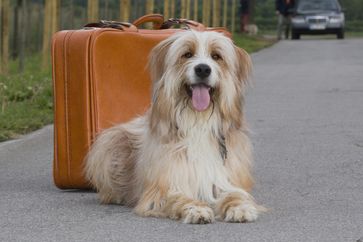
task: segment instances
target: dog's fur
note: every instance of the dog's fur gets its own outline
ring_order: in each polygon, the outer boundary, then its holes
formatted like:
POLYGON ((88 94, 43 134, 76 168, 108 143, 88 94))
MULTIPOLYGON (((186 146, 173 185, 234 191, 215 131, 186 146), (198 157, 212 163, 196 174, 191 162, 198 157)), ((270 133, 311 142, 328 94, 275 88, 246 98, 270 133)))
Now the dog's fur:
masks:
POLYGON ((136 213, 142 216, 168 217, 174 219, 181 219, 186 223, 209 223, 214 221, 215 217, 229 222, 243 222, 256 220, 261 209, 248 192, 253 184, 250 172, 251 162, 251 145, 246 133, 243 111, 243 94, 251 67, 250 57, 245 51, 235 46, 230 39, 217 32, 207 32, 185 31, 174 35, 163 41, 152 50, 149 65, 153 82, 153 103, 145 115, 127 123, 110 128, 101 133, 95 142, 87 158, 85 170, 87 178, 97 190, 103 203, 116 203, 133 206, 136 213), (191 95, 192 87, 202 81, 209 88, 210 102, 206 109, 197 111, 193 105, 191 95), (200 64, 208 65, 212 71, 207 78, 199 78, 196 74, 195 67, 200 64))

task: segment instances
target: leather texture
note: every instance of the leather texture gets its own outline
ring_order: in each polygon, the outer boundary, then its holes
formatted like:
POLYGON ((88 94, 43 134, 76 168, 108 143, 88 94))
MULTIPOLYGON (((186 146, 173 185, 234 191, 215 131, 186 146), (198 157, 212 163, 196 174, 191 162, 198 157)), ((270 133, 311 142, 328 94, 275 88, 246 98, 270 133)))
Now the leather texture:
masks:
MULTIPOLYGON (((54 181, 57 187, 63 189, 83 189, 91 187, 84 178, 83 169, 84 159, 92 142, 100 131, 119 123, 127 122, 138 115, 142 115, 147 109, 151 102, 151 83, 147 66, 148 56, 152 48, 161 41, 178 31, 186 31, 182 29, 159 29, 155 30, 139 29, 135 27, 146 22, 153 22, 158 24, 153 27, 162 28, 161 15, 149 15, 136 20, 136 24, 124 25, 119 28, 99 28, 89 27, 79 30, 68 30, 57 32, 52 38, 52 58, 54 93, 54 162, 53 167, 54 181)), ((214 30, 206 29, 202 24, 198 23, 188 27, 200 30, 214 30)), ((224 29, 219 28, 214 31, 224 32, 227 36, 231 35, 224 29)))

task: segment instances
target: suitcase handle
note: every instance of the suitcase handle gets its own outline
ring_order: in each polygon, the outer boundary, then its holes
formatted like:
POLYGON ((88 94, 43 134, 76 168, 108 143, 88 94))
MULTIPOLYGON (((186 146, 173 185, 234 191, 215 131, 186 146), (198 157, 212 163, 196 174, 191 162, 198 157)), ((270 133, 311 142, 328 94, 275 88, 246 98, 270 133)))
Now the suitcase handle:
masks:
POLYGON ((163 15, 157 14, 150 14, 143 16, 134 21, 133 24, 134 26, 138 27, 142 24, 149 22, 153 22, 153 29, 168 29, 176 25, 185 25, 187 29, 192 29, 201 31, 205 30, 205 26, 202 24, 198 22, 186 19, 171 18, 164 22, 164 18, 163 15))
POLYGON ((113 21, 101 20, 100 22, 90 23, 84 25, 84 28, 96 27, 97 28, 112 28, 121 30, 125 31, 125 30, 137 32, 137 27, 127 22, 121 22, 113 21))
POLYGON ((187 29, 191 29, 200 31, 204 31, 206 29, 204 25, 198 22, 186 19, 171 18, 166 21, 161 25, 160 29, 168 29, 174 26, 175 25, 185 25, 187 29))
MULTIPOLYGON (((191 29, 199 31, 212 30, 214 28, 210 29, 206 29, 204 25, 198 22, 192 20, 186 19, 171 18, 164 22, 163 16, 159 14, 149 14, 139 18, 132 23, 124 22, 110 21, 102 20, 99 22, 93 23, 89 23, 84 26, 85 28, 89 27, 104 28, 110 28, 119 29, 124 31, 128 31, 137 32, 140 25, 149 22, 153 22, 153 29, 169 29, 176 25, 184 25, 187 29, 191 29)), ((223 32, 222 29, 225 30, 224 28, 215 28, 219 32, 223 32)))
POLYGON ((163 23, 164 23, 164 19, 163 15, 157 14, 147 14, 149 15, 145 15, 135 20, 133 23, 134 26, 138 27, 142 24, 149 22, 152 22, 153 24, 153 29, 160 29, 163 23))

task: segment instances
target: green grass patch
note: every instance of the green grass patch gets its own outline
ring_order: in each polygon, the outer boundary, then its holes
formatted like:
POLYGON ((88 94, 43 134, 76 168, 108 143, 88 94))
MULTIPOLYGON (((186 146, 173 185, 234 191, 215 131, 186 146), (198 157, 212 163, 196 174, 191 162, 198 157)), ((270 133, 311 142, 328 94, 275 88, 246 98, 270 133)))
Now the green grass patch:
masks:
POLYGON ((236 45, 244 49, 249 53, 252 53, 262 49, 270 46, 276 42, 276 40, 272 38, 265 38, 259 35, 255 36, 252 36, 244 34, 237 33, 233 35, 233 39, 236 45))
POLYGON ((25 71, 22 73, 18 73, 17 62, 13 61, 10 62, 10 73, 6 76, 0 74, 0 141, 2 141, 18 137, 18 136, 40 128, 53 122, 53 111, 52 90, 51 71, 40 71, 40 56, 34 56, 26 59, 25 71))
MULTIPOLYGON (((3 141, 19 137, 19 136, 35 130, 53 122, 53 107, 52 88, 51 71, 40 71, 40 66, 41 60, 38 54, 27 59, 24 73, 18 73, 18 64, 15 60, 10 62, 10 73, 6 76, 0 74, 0 141, 3 141)), ((244 49, 249 53, 251 53, 274 44, 274 40, 264 38, 256 36, 250 36, 242 34, 235 34, 233 38, 236 44, 244 49)))

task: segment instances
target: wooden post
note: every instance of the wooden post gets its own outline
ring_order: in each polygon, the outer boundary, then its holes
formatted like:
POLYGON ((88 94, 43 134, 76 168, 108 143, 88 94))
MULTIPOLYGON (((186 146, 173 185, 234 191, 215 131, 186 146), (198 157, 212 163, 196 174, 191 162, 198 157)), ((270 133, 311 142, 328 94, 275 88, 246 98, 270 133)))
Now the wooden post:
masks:
POLYGON ((130 20, 130 0, 120 0, 120 20, 124 22, 129 22, 130 20))
POLYGON ((170 13, 170 18, 175 18, 176 17, 175 14, 175 0, 171 0, 170 13))
POLYGON ((207 11, 206 9, 207 13, 207 17, 206 15, 207 19, 207 26, 210 26, 211 24, 211 4, 212 4, 211 0, 207 0, 207 11))
POLYGON ((228 0, 224 0, 223 11, 223 27, 227 27, 227 16, 228 10, 227 11, 228 7, 227 3, 228 1, 228 0))
POLYGON ((60 7, 60 0, 52 0, 52 4, 51 7, 52 7, 51 11, 52 15, 51 18, 52 23, 51 26, 51 35, 58 31, 59 25, 60 7))
POLYGON ((98 22, 99 20, 99 0, 88 0, 87 9, 87 14, 88 22, 98 22))
POLYGON ((213 25, 214 27, 219 26, 220 26, 220 21, 221 7, 220 0, 213 0, 213 25))
POLYGON ((208 2, 207 0, 203 0, 202 5, 202 23, 206 26, 208 26, 207 17, 210 14, 207 11, 207 6, 208 2))
POLYGON ((186 11, 185 9, 186 13, 185 18, 188 19, 190 19, 190 16, 191 4, 190 0, 186 0, 186 11))
POLYGON ((48 65, 49 47, 50 36, 51 22, 51 14, 52 0, 45 0, 44 13, 43 32, 43 37, 42 56, 42 68, 43 70, 47 69, 48 65))
POLYGON ((231 30, 233 34, 235 31, 235 23, 236 7, 236 0, 232 0, 231 18, 231 30))
POLYGON ((2 12, 2 7, 3 3, 2 1, 4 0, 0 0, 0 74, 2 74, 2 15, 3 17, 2 12))
POLYGON ((26 37, 27 23, 28 19, 27 8, 27 2, 26 0, 22 0, 21 3, 21 19, 20 24, 21 22, 20 28, 19 28, 21 32, 20 35, 19 62, 19 71, 22 72, 24 71, 25 65, 25 53, 26 37))
POLYGON ((49 65, 50 49, 50 43, 51 35, 55 33, 58 29, 59 23, 59 17, 60 11, 59 13, 60 1, 58 0, 45 0, 44 16, 43 31, 43 37, 42 58, 42 69, 45 70, 47 69, 49 65))
POLYGON ((154 12, 154 0, 146 0, 146 14, 150 14, 154 12))
POLYGON ((109 0, 104 0, 104 19, 108 20, 110 19, 109 16, 109 10, 108 12, 109 6, 109 0))
POLYGON ((69 4, 68 8, 69 6, 68 10, 69 14, 70 28, 73 29, 74 27, 74 0, 69 0, 69 4))
POLYGON ((2 74, 7 74, 8 72, 9 48, 9 32, 10 34, 9 27, 9 21, 10 5, 10 1, 8 0, 2 0, 2 7, 1 5, 2 12, 1 17, 2 15, 1 36, 1 40, 2 38, 1 45, 2 43, 1 50, 1 57, 0 61, 1 71, 2 74))
MULTIPOLYGON (((154 13, 154 0, 146 0, 145 13, 146 14, 150 14, 154 13)), ((151 29, 152 27, 152 23, 146 23, 145 26, 146 28, 151 29)))
POLYGON ((198 21, 198 0, 194 0, 193 15, 193 20, 198 21))
POLYGON ((169 0, 164 0, 163 12, 164 18, 164 19, 168 20, 166 19, 169 19, 170 14, 169 13, 169 0))
POLYGON ((180 18, 186 18, 186 0, 181 0, 181 3, 180 8, 181 6, 180 13, 180 18))
POLYGON ((15 2, 14 11, 12 25, 13 31, 12 40, 12 50, 10 54, 12 59, 16 59, 18 57, 19 53, 19 35, 20 31, 19 30, 21 27, 21 17, 22 17, 20 12, 21 10, 22 0, 18 0, 15 2))

